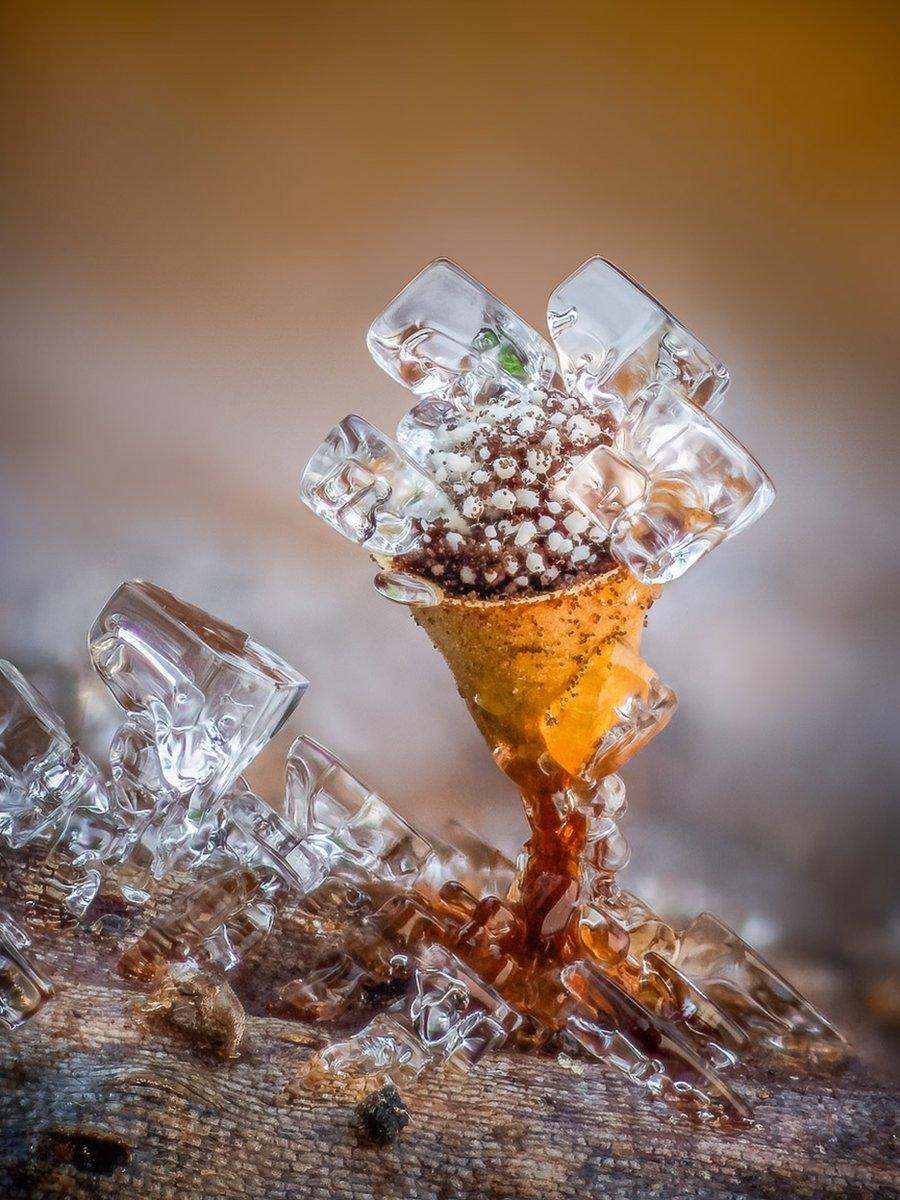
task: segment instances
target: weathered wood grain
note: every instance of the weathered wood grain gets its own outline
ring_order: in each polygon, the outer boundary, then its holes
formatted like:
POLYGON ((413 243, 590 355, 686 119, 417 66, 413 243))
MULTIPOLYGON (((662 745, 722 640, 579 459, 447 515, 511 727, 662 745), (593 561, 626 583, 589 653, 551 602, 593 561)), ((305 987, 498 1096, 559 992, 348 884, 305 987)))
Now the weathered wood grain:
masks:
MULTIPOLYGON (((316 1040, 319 1030, 261 1015, 251 1015, 240 1059, 224 1061, 203 1055, 169 1028, 145 1028, 133 1015, 142 993, 113 974, 113 939, 73 930, 41 934, 35 955, 57 982, 57 996, 32 1022, 0 1039, 0 1198, 107 1197, 147 1200, 239 1197, 278 1200, 564 1200, 579 1198, 864 1197, 900 1197, 896 1095, 854 1066, 825 1079, 759 1071, 755 1081, 765 1094, 752 1127, 736 1135, 698 1129, 652 1105, 604 1068, 588 1064, 579 1076, 552 1058, 501 1052, 466 1077, 441 1073, 425 1079, 404 1094, 413 1118, 394 1143, 380 1148, 360 1138, 351 1098, 311 1092, 298 1085, 300 1066, 313 1051, 293 1038, 316 1040)), ((265 952, 267 986, 275 963, 302 953, 283 936, 270 941, 265 952)), ((244 973, 243 987, 251 1013, 265 1010, 244 973)))

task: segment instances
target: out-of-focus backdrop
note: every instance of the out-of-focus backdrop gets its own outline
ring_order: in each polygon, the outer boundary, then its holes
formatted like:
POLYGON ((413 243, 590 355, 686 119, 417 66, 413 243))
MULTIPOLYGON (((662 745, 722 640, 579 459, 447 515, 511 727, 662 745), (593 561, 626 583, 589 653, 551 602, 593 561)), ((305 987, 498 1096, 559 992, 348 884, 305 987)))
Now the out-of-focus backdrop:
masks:
POLYGON ((40 679, 101 751, 113 713, 86 677, 85 630, 121 578, 146 576, 249 630, 304 670, 313 684, 288 730, 255 767, 256 782, 275 798, 288 735, 303 728, 335 748, 414 820, 437 828, 450 813, 513 850, 525 830, 516 795, 492 765, 438 657, 405 612, 374 595, 367 556, 317 522, 297 499, 298 471, 324 432, 349 410, 391 430, 409 400, 367 357, 365 328, 404 282, 433 256, 452 256, 541 329, 550 288, 592 253, 610 257, 654 292, 730 365, 734 383, 720 416, 773 473, 780 497, 764 520, 672 585, 652 613, 645 654, 682 700, 670 729, 627 768, 632 884, 669 913, 711 907, 762 944, 793 944, 826 970, 860 969, 885 1019, 898 1007, 888 964, 900 934, 897 890, 898 330, 896 9, 889 5, 704 6, 573 4, 540 8, 498 0, 490 4, 294 5, 6 4, 3 12, 2 92, 6 174, 3 191, 0 651, 40 679))

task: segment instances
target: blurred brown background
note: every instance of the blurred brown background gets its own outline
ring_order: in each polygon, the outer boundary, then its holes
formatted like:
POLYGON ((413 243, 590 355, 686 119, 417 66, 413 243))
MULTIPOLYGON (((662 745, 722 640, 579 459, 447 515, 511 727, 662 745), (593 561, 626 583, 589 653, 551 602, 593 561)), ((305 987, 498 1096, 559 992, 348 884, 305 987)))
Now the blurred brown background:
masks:
MULTIPOLYGON (((897 889, 897 386, 897 9, 894 5, 692 6, 575 4, 339 5, 96 5, 7 4, 3 17, 4 156, 0 648, 87 720, 85 740, 102 744, 113 712, 84 682, 86 627, 121 578, 144 575, 250 630, 304 670, 313 684, 293 723, 331 744, 409 815, 432 827, 453 813, 512 849, 525 829, 514 793, 492 766, 438 658, 405 613, 373 595, 367 557, 322 526, 297 502, 297 472, 326 429, 351 409, 390 430, 408 399, 368 358, 363 337, 371 319, 410 276, 437 254, 456 259, 541 329, 550 288, 590 254, 604 253, 651 289, 730 364, 734 381, 721 417, 774 474, 780 498, 765 520, 666 590, 645 640, 647 658, 680 693, 681 711, 669 730, 628 768, 632 883, 670 912, 711 906, 763 945, 781 941, 875 978, 900 937, 897 889)), ((256 780, 274 797, 287 735, 257 766, 256 780)))

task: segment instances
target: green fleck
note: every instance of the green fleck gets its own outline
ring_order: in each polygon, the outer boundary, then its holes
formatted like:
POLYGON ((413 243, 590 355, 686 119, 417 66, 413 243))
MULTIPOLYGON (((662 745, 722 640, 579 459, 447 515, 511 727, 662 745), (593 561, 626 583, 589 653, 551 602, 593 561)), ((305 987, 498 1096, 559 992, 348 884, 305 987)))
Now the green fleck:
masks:
POLYGON ((485 350, 496 348, 499 344, 500 340, 497 334, 492 329, 485 327, 478 332, 473 342, 474 349, 485 350))
POLYGON ((515 377, 522 378, 527 374, 524 359, 511 342, 505 341, 501 347, 497 360, 499 366, 506 373, 515 377))

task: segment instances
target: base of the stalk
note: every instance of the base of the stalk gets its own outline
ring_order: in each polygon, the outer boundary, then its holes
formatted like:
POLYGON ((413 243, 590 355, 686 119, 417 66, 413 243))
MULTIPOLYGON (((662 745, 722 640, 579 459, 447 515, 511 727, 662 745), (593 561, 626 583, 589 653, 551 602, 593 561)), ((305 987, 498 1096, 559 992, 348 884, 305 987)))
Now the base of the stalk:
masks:
MULTIPOLYGON (((499 1052, 465 1075, 439 1070, 399 1089, 411 1120, 392 1143, 380 1147, 361 1137, 354 1107, 375 1085, 361 1078, 352 1096, 338 1090, 333 1076, 315 1091, 301 1078, 305 1066, 328 1039, 348 1036, 337 1025, 278 1020, 266 1012, 268 997, 289 970, 303 976, 318 935, 314 918, 287 911, 272 936, 229 980, 247 1012, 246 1031, 236 1060, 212 1055, 160 1021, 136 1028, 134 1014, 142 989, 108 971, 116 941, 80 928, 34 935, 44 972, 66 983, 36 1017, 0 1040, 0 1194, 13 1200, 108 1196, 121 1200, 198 1199, 239 1193, 248 1200, 268 1200, 273 1194, 406 1200, 513 1200, 657 1197, 735 1200, 751 1195, 790 1196, 801 1200, 900 1195, 892 1122, 896 1090, 857 1065, 826 1075, 810 1069, 774 1072, 765 1064, 751 1064, 744 1082, 759 1098, 752 1129, 732 1137, 707 1127, 695 1131, 661 1105, 643 1106, 626 1079, 574 1054, 499 1052)), ((835 976, 831 1001, 851 1024, 863 1023, 862 1011, 845 1008, 852 994, 835 976)), ((189 879, 166 880, 148 915, 167 908, 189 879)), ((347 1015, 355 1023, 369 1019, 361 1008, 347 1015)))

